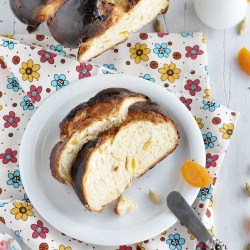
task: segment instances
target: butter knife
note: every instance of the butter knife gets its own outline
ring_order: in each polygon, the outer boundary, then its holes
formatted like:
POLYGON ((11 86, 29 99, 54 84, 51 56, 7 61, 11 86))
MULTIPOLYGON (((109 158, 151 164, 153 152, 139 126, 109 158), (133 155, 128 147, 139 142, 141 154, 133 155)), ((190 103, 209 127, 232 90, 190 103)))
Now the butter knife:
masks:
POLYGON ((206 246, 206 250, 226 250, 228 249, 225 244, 224 244, 219 240, 212 236, 205 226, 201 221, 197 215, 180 193, 176 191, 173 191, 168 195, 167 200, 167 204, 169 208, 173 213, 181 222, 181 223, 185 225, 190 232, 196 237, 199 242, 203 242, 206 246))

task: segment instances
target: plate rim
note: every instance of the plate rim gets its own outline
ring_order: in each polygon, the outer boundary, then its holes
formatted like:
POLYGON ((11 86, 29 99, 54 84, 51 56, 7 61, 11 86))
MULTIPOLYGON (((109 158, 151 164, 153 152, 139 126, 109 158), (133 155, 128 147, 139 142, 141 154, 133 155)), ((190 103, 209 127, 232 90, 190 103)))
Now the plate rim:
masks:
MULTIPOLYGON (((205 148, 201 132, 192 114, 174 94, 158 84, 157 83, 151 84, 147 81, 134 76, 115 74, 111 74, 103 76, 97 75, 89 78, 81 79, 74 81, 59 91, 56 91, 45 99, 40 106, 32 116, 26 127, 21 141, 19 155, 19 166, 24 188, 33 206, 41 216, 44 219, 53 227, 69 236, 91 244, 107 246, 112 246, 133 244, 140 241, 151 238, 166 230, 176 223, 179 220, 173 215, 169 218, 171 222, 161 224, 161 226, 157 224, 157 230, 152 226, 150 231, 145 229, 143 233, 139 231, 135 234, 131 233, 127 238, 129 239, 124 240, 124 235, 120 237, 112 235, 111 240, 107 240, 107 237, 103 237, 99 238, 93 235, 92 237, 77 237, 66 228, 61 228, 62 223, 55 223, 56 219, 52 218, 48 213, 43 211, 42 207, 40 205, 39 198, 34 197, 34 192, 31 190, 30 181, 25 173, 26 172, 25 165, 30 164, 26 153, 27 149, 24 145, 30 141, 29 136, 32 127, 40 113, 43 112, 47 105, 51 102, 52 98, 63 96, 63 94, 68 92, 77 86, 83 84, 88 84, 87 81, 92 82, 98 82, 98 89, 109 88, 104 84, 108 81, 119 81, 122 88, 126 88, 126 81, 138 81, 134 84, 140 84, 144 88, 146 84, 148 88, 152 88, 152 91, 164 92, 168 98, 172 99, 176 104, 185 114, 190 123, 196 138, 197 142, 201 146, 200 151, 200 155, 197 162, 205 166, 205 148), (101 83, 104 78, 106 79, 101 83)), ((199 188, 193 188, 192 194, 188 194, 193 197, 188 199, 188 203, 191 205, 195 200, 199 191, 199 188)), ((117 231, 122 234, 122 230, 117 231)), ((149 223, 143 224, 144 226, 148 224, 149 223)), ((89 234, 92 232, 89 229, 89 234)), ((143 88, 141 92, 143 94, 143 88)))

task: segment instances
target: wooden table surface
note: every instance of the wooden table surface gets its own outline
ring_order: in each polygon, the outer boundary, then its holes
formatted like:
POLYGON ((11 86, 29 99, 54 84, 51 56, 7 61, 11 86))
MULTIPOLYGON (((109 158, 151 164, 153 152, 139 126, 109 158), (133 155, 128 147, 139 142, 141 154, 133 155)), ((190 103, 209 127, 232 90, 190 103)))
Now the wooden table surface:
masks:
MULTIPOLYGON (((247 235, 247 229, 246 220, 250 218, 250 199, 244 194, 243 189, 246 181, 250 181, 250 81, 250 77, 241 72, 237 63, 237 54, 240 48, 246 46, 250 49, 250 26, 244 36, 238 36, 235 28, 226 31, 222 30, 218 31, 210 29, 200 22, 195 13, 192 0, 179 0, 171 2, 169 11, 165 17, 166 25, 168 32, 199 31, 204 32, 207 36, 208 56, 210 79, 212 86, 212 93, 217 101, 241 113, 236 129, 221 170, 214 195, 216 235, 227 243, 229 249, 236 250, 245 249, 246 245, 250 242, 250 234, 247 235)), ((8 0, 0 0, 0 33, 17 33, 15 34, 27 33, 25 25, 19 22, 13 15, 10 9, 8 0)), ((41 26, 36 33, 45 34, 50 34, 45 24, 41 26)), ((152 23, 142 29, 148 32, 153 31, 152 23)), ((247 15, 250 21, 250 8, 247 15)))

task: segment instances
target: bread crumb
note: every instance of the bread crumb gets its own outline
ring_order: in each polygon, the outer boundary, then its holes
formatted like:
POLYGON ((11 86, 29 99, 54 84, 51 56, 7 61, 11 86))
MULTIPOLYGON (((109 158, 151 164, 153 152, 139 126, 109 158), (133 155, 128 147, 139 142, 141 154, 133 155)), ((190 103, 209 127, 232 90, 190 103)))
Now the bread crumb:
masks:
POLYGON ((133 211, 137 206, 134 202, 130 197, 125 197, 121 196, 118 200, 114 210, 116 214, 120 216, 124 215, 133 211))

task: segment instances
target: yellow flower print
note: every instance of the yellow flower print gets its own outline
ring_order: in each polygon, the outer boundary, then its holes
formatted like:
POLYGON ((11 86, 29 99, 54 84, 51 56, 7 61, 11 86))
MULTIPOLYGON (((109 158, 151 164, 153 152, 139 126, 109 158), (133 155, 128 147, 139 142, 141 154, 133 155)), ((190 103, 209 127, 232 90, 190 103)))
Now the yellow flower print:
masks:
POLYGON ((60 245, 59 248, 59 250, 72 250, 72 248, 68 246, 66 248, 64 245, 60 245))
POLYGON ((22 219, 24 221, 26 221, 28 218, 28 216, 33 216, 34 214, 32 210, 33 206, 28 204, 29 203, 23 202, 24 203, 18 202, 13 202, 14 208, 10 211, 12 215, 15 215, 15 219, 17 220, 22 219))
POLYGON ((195 240, 196 239, 194 235, 188 230, 188 232, 190 235, 190 240, 195 240))
POLYGON ((202 129, 204 126, 203 122, 202 124, 202 119, 200 118, 196 118, 196 116, 194 116, 195 119, 200 129, 202 129))
POLYGON ((149 60, 148 54, 152 51, 148 48, 147 49, 147 45, 145 44, 136 43, 135 46, 135 48, 130 48, 130 54, 131 52, 130 58, 135 60, 135 63, 138 64, 142 61, 140 60, 147 61, 149 60))
POLYGON ((215 229, 213 225, 210 230, 209 228, 208 230, 211 234, 213 237, 215 234, 215 229))
POLYGON ((161 79, 162 81, 166 81, 167 80, 171 83, 173 83, 175 80, 180 78, 179 73, 182 71, 179 69, 175 67, 177 66, 173 63, 169 64, 171 65, 165 64, 164 63, 163 68, 159 68, 158 71, 158 72, 162 74, 161 79))
POLYGON ((0 34, 1 37, 5 37, 11 39, 14 37, 14 34, 0 34))
POLYGON ((213 199, 211 198, 208 203, 209 208, 210 207, 213 207, 213 199))
POLYGON ((144 246, 143 248, 142 246, 142 242, 138 242, 140 243, 137 243, 137 250, 145 250, 144 246))
POLYGON ((207 99, 211 99, 210 89, 206 89, 204 90, 205 96, 202 98, 207 99))
POLYGON ((37 71, 40 69, 40 65, 38 64, 34 64, 32 60, 30 59, 26 62, 28 63, 23 62, 22 65, 22 66, 19 70, 19 71, 23 76, 22 75, 22 80, 25 81, 28 79, 29 82, 32 82, 34 77, 36 79, 37 79, 41 76, 40 75, 37 71))
POLYGON ((202 43, 206 44, 206 35, 204 33, 202 36, 202 43))
POLYGON ((223 134, 222 137, 224 139, 231 139, 231 138, 233 134, 234 128, 234 124, 230 123, 228 124, 223 124, 223 128, 222 126, 219 131, 223 134))
POLYGON ((167 233, 167 231, 165 231, 160 234, 162 235, 166 235, 167 233))

